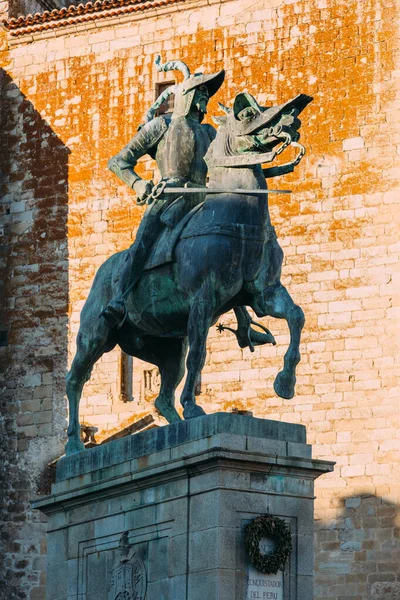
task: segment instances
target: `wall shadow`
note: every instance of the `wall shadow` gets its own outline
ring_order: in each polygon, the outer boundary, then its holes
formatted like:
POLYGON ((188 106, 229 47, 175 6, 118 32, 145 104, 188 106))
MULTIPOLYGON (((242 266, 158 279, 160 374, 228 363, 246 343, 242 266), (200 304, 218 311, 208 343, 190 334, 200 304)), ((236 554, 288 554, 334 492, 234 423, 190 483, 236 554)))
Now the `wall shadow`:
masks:
POLYGON ((68 149, 6 72, 0 68, 0 387, 0 521, 2 525, 0 533, 0 598, 45 598, 45 583, 43 573, 45 546, 45 525, 30 509, 29 501, 37 495, 49 461, 62 450, 66 415, 64 381, 67 367, 68 255, 67 230, 68 202, 68 149))
POLYGON ((316 522, 315 540, 316 546, 314 600, 349 600, 400 600, 400 506, 377 496, 368 493, 341 498, 341 507, 338 517, 330 522, 322 521, 316 522))

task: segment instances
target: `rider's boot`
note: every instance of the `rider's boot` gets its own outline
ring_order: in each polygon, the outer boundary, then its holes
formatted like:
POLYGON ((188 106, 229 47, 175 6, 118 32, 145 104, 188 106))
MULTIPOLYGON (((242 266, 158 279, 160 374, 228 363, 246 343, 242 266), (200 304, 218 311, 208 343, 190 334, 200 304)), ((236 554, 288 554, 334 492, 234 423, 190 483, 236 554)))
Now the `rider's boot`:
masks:
POLYGON ((220 326, 218 327, 221 332, 224 328, 229 329, 237 336, 238 343, 241 348, 249 347, 252 352, 254 351, 254 346, 267 344, 268 343, 276 345, 275 338, 268 329, 261 324, 254 321, 250 316, 245 306, 239 306, 234 309, 238 325, 238 329, 234 330, 228 327, 220 326), (251 327, 252 323, 264 331, 263 332, 257 331, 251 327))
POLYGON ((245 345, 240 347, 245 347, 250 346, 251 343, 254 346, 268 344, 276 345, 275 339, 271 332, 265 328, 260 324, 257 323, 257 326, 262 327, 264 333, 256 330, 250 327, 249 336, 250 338, 249 343, 247 340, 245 345))
POLYGON ((163 207, 163 202, 159 199, 145 214, 139 226, 135 241, 126 254, 124 263, 123 263, 115 281, 114 295, 100 315, 105 319, 109 327, 119 329, 124 323, 127 316, 127 312, 125 301, 129 293, 140 279, 146 259, 161 230, 160 219, 160 213, 163 207))

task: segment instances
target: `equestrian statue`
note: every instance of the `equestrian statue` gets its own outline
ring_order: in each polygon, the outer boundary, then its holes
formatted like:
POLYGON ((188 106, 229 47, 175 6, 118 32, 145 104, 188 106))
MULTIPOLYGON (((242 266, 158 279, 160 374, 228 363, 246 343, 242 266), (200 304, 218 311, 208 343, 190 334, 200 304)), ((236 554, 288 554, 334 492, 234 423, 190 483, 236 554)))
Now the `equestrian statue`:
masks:
POLYGON ((284 366, 275 379, 274 388, 279 397, 293 398, 296 378, 295 371, 300 358, 299 347, 304 315, 300 307, 296 306, 280 280, 283 257, 268 211, 268 195, 277 191, 267 189, 266 179, 292 172, 306 151, 299 141, 300 113, 313 99, 303 93, 282 105, 264 108, 248 93, 238 93, 231 109, 219 104, 225 114, 213 120, 219 125, 217 132, 211 125, 202 124, 209 98, 218 91, 224 80, 224 70, 212 75, 192 74, 184 61, 172 61, 162 64, 158 56, 156 64, 159 71, 180 70, 184 77, 183 83, 172 86, 163 92, 146 114, 144 123, 128 145, 109 161, 109 169, 137 193, 137 202, 148 206, 131 247, 110 257, 99 269, 81 314, 76 354, 67 377, 67 392, 70 418, 66 453, 71 454, 85 449, 80 437, 79 403, 83 387, 100 357, 118 344, 125 353, 156 365, 161 374, 161 388, 154 405, 169 423, 182 419, 174 406, 176 389, 184 375, 186 358, 187 375, 181 398, 184 419, 205 415, 204 410, 196 404, 195 386, 205 362, 208 330, 225 313, 233 309, 239 326, 234 332, 241 347, 249 347, 252 352, 255 345, 275 343, 273 335, 261 324, 254 322, 245 307, 251 307, 258 317, 270 316, 287 320, 291 341, 284 357, 284 366), (134 170, 138 159, 146 154, 155 159, 160 175, 159 184, 141 179, 134 170), (262 168, 264 164, 270 163, 290 145, 298 149, 297 157, 285 164, 262 168), (157 111, 171 93, 174 97, 174 112, 157 116, 157 111))

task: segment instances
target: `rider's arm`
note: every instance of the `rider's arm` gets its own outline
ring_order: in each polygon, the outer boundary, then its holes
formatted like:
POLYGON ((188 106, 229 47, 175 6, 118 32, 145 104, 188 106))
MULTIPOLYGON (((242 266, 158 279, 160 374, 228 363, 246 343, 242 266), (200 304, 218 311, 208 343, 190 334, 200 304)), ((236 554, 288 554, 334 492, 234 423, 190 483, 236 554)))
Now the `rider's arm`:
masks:
POLYGON ((136 166, 138 159, 152 151, 157 145, 168 128, 168 120, 164 117, 159 116, 147 123, 138 131, 134 137, 119 153, 109 160, 108 164, 108 168, 130 187, 133 187, 135 183, 141 179, 134 170, 136 166))

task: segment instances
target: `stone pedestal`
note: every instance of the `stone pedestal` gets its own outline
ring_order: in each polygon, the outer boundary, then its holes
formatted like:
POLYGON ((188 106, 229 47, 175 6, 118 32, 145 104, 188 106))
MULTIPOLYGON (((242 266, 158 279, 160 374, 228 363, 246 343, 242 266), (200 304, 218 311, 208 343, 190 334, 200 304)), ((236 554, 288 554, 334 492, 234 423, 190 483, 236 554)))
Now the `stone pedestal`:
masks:
POLYGON ((313 564, 313 527, 314 479, 333 469, 333 463, 311 459, 311 447, 306 444, 304 426, 220 413, 144 432, 62 459, 57 468, 57 479, 50 496, 36 500, 32 505, 48 515, 48 549, 47 600, 263 600, 312 600, 313 564), (267 576, 255 570, 249 562, 244 545, 245 525, 256 517, 269 513, 286 520, 292 535, 293 549, 282 574, 267 576))

